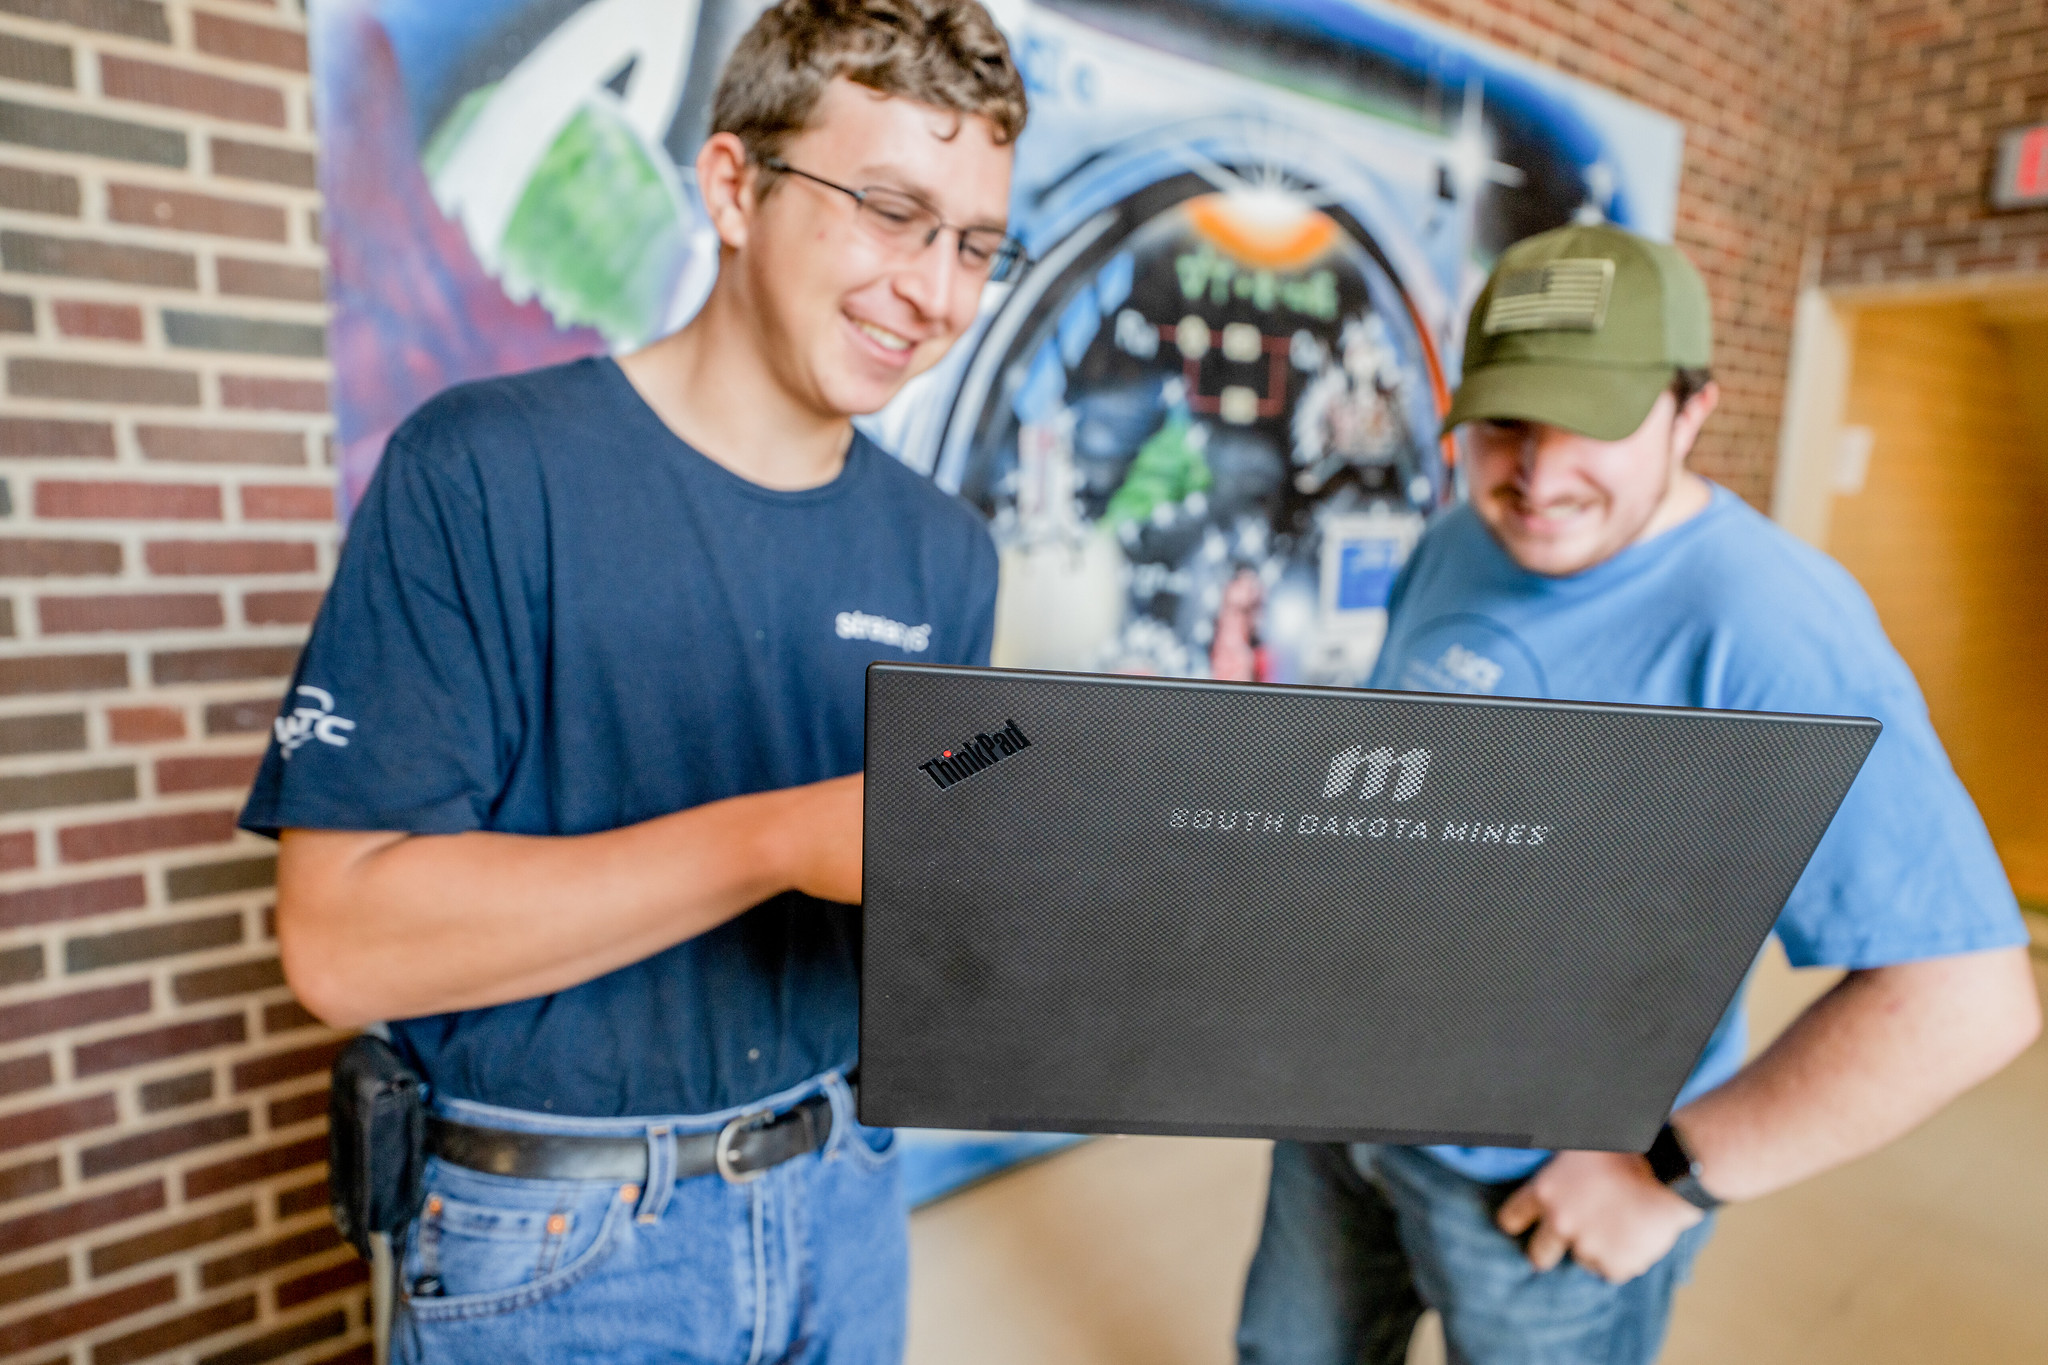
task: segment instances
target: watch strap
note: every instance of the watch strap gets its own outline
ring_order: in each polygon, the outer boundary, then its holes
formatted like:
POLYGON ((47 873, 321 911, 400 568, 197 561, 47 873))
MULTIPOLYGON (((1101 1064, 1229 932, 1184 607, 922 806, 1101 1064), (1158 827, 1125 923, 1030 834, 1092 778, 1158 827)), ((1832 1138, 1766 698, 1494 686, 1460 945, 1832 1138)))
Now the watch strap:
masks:
POLYGON ((1723 1202, 1705 1188, 1699 1177, 1698 1163, 1684 1146, 1675 1129, 1667 1122, 1660 1129, 1650 1148, 1645 1154, 1654 1178, 1680 1197, 1704 1211, 1712 1211, 1723 1202))

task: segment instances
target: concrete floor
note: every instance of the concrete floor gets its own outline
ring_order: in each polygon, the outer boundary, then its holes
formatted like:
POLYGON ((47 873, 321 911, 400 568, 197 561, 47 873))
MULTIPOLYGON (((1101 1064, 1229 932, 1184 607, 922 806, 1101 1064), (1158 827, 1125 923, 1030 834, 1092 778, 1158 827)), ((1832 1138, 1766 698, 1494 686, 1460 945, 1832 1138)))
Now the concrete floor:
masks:
MULTIPOLYGON (((1821 1365, 2048 1361, 2048 1045, 2038 1044, 2012 1067, 1885 1152, 1763 1201, 1730 1210, 1678 1303, 1665 1365, 1821 1365)), ((1133 1138, 1099 1140, 945 1200, 914 1217, 910 1365, 1226 1365, 1243 1275, 1262 1210, 1266 1147, 1249 1141, 1133 1138)), ((1752 996, 1754 1032, 1767 1038, 1832 981, 1827 973, 1794 973, 1775 956, 1764 963, 1752 996)), ((1433 1322, 1424 1322, 1410 1365, 1443 1360, 1433 1322)), ((2037 937, 2037 976, 2048 993, 2048 955, 2037 937)))

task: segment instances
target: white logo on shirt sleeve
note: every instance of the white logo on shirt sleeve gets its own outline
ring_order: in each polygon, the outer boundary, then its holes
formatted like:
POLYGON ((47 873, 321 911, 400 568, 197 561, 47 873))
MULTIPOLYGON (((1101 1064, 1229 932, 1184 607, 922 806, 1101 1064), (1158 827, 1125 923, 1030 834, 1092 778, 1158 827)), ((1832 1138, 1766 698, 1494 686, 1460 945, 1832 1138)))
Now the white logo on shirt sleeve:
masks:
POLYGON ((911 653, 923 652, 929 647, 931 627, 928 623, 911 626, 886 618, 855 611, 839 612, 835 618, 835 632, 840 639, 867 640, 899 648, 911 653))
POLYGON ((317 687, 301 684, 294 694, 309 700, 312 704, 301 704, 274 721, 274 735, 284 758, 289 759, 297 748, 313 739, 337 747, 346 747, 349 742, 346 732, 356 728, 355 722, 334 714, 335 703, 331 694, 317 687))

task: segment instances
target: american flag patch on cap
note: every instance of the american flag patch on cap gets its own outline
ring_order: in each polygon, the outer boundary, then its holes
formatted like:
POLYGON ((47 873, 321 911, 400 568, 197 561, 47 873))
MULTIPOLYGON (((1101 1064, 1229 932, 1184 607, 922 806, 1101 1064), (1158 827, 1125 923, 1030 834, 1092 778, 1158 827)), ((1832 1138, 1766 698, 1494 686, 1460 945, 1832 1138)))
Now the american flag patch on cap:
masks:
POLYGON ((1496 283, 1482 330, 1488 335, 1527 331, 1597 331, 1602 324, 1615 272, 1615 261, 1605 258, 1571 258, 1557 260, 1545 266, 1506 273, 1496 283))

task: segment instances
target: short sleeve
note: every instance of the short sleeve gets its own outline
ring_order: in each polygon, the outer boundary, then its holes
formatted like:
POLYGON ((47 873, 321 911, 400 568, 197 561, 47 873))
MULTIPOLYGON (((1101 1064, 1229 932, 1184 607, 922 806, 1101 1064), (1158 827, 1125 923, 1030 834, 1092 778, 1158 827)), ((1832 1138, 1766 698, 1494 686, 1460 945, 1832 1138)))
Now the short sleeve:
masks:
POLYGON ((505 642, 508 632, 482 499, 451 433, 434 436, 429 408, 395 435, 352 523, 337 571, 295 672, 242 819, 243 827, 269 835, 289 827, 453 833, 484 827, 503 783, 519 711, 505 642))
POLYGON ((1792 965, 1863 968, 2013 946, 2027 941, 2024 923, 1985 825, 1944 752, 1910 671, 1891 646, 1866 598, 1843 574, 1810 612, 1779 599, 1764 632, 1765 649, 1735 671, 1753 681, 1729 698, 1740 709, 1873 717, 1885 727, 1781 914, 1776 931, 1792 965))
POLYGON ((989 665, 992 653, 999 580, 999 560, 990 535, 978 519, 970 543, 970 570, 966 577, 969 589, 966 599, 965 646, 959 664, 979 667, 989 665))

